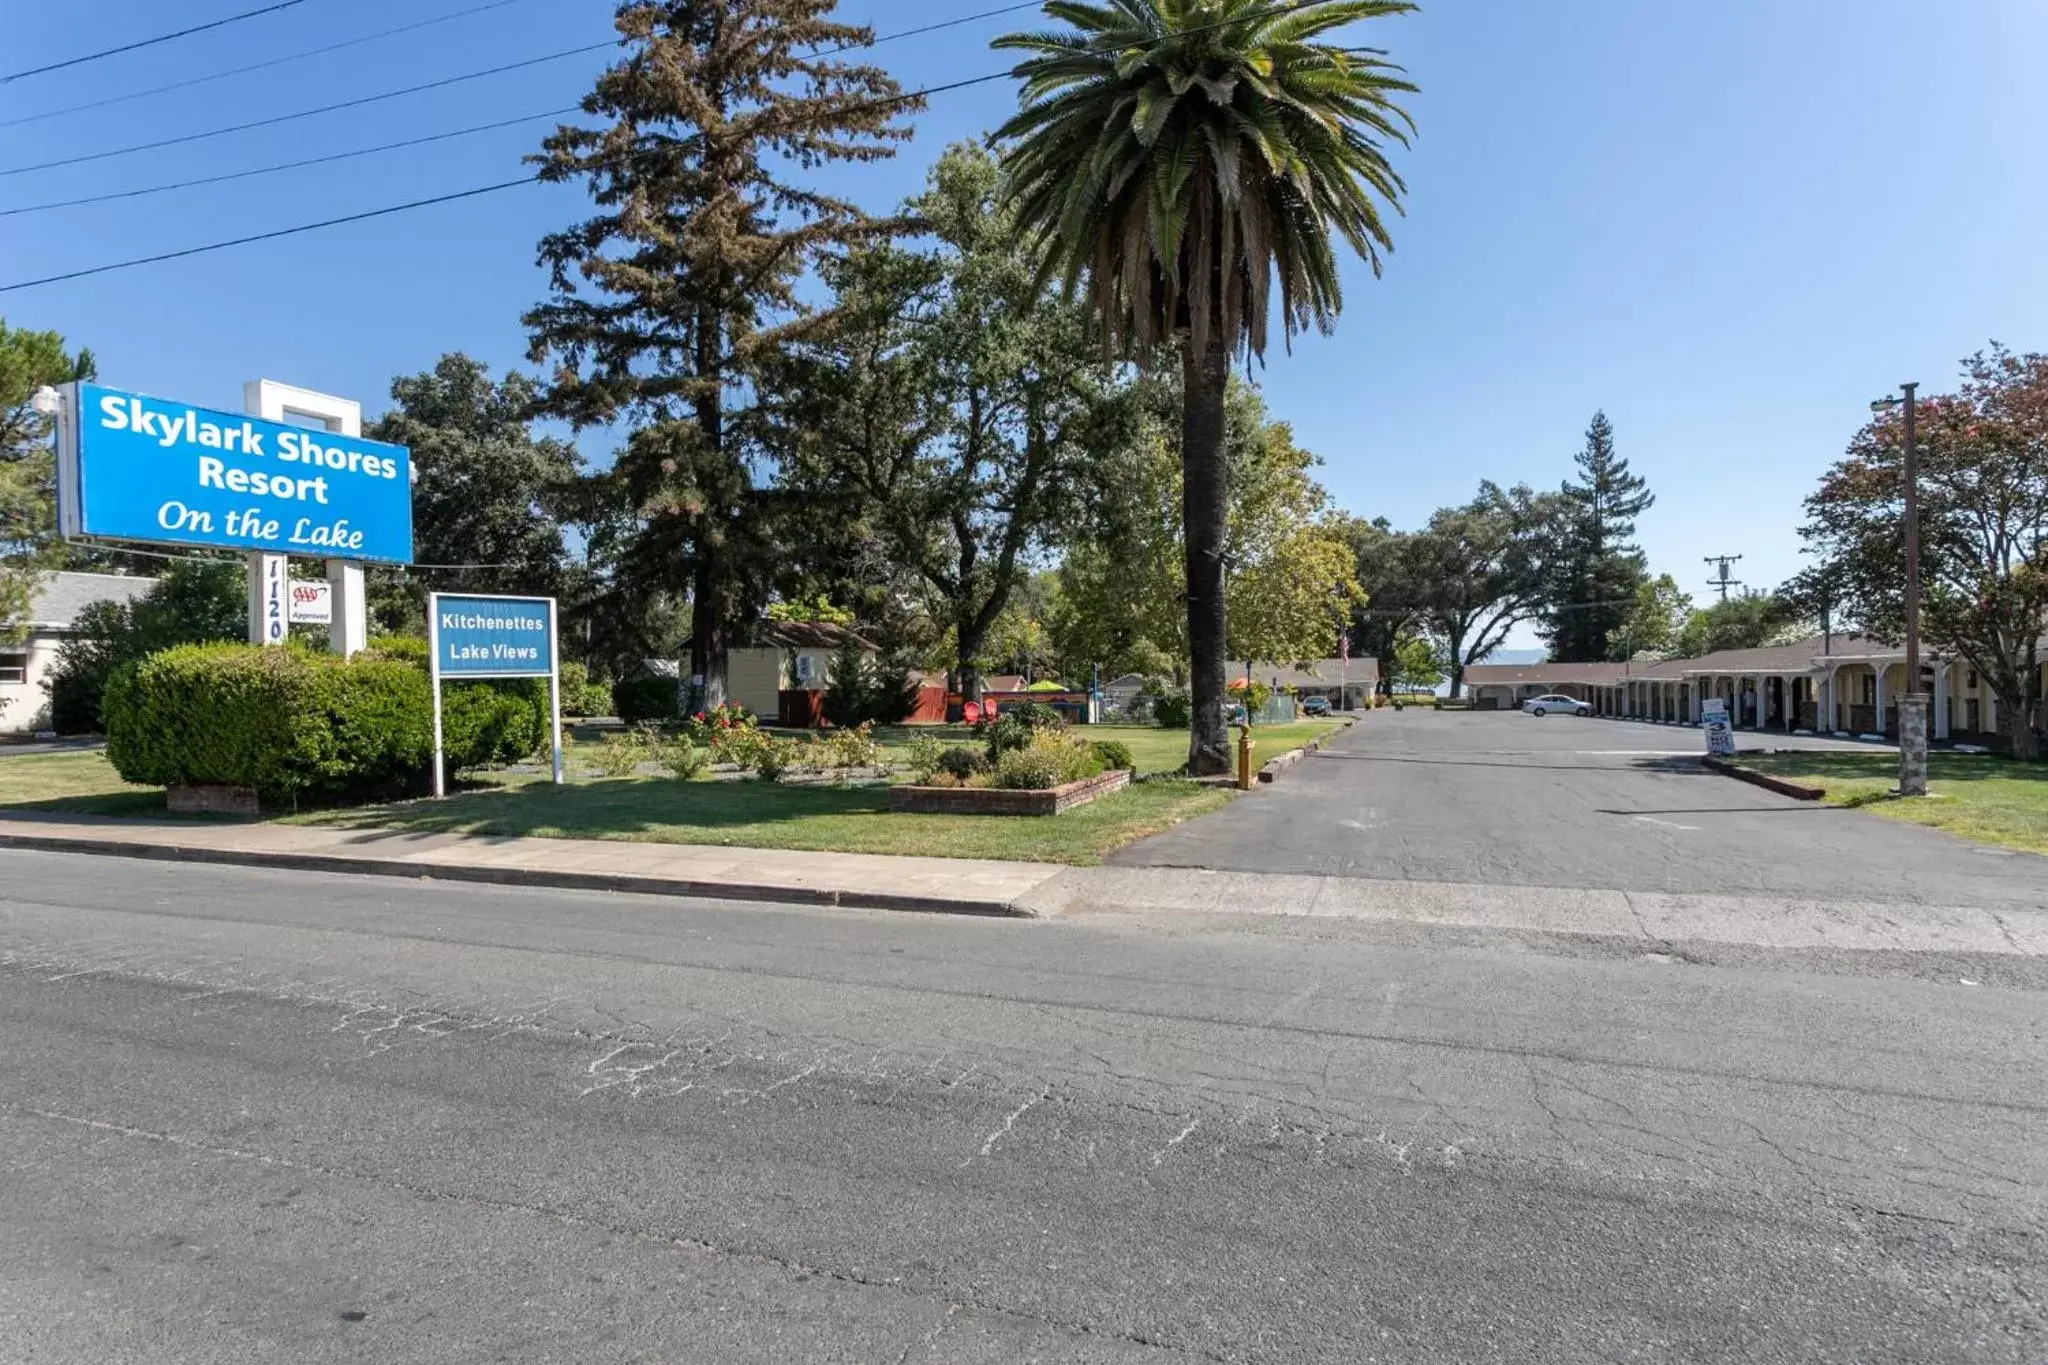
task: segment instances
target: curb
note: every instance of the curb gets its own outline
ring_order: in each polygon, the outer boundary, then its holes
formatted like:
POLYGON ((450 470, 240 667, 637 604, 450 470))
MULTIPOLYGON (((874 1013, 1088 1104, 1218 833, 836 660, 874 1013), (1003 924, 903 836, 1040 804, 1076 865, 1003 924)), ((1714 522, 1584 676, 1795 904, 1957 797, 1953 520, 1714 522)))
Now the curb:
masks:
POLYGON ((1280 771, 1319 751, 1324 744, 1342 734, 1350 727, 1348 722, 1345 727, 1308 741, 1302 746, 1279 754, 1262 765, 1257 774, 1256 781, 1262 784, 1272 784, 1280 771))
POLYGON ((1743 768, 1723 758, 1709 755, 1702 758, 1703 765, 1713 771, 1798 800, 1813 801, 1823 798, 1824 789, 1805 785, 1782 778, 1743 768))
POLYGON ((424 881, 449 881, 817 906, 1013 918, 1039 918, 1037 912, 1020 903, 805 887, 676 879, 557 870, 430 865, 371 857, 198 848, 124 840, 102 840, 0 832, 0 847, 168 861, 234 865, 390 877, 424 881))

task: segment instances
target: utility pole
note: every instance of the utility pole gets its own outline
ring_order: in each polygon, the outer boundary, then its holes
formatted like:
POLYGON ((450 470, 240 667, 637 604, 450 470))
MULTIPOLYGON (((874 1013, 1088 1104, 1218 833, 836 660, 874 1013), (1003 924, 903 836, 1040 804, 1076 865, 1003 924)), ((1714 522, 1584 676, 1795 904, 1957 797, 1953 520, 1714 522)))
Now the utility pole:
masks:
POLYGON ((1906 567, 1904 599, 1906 670, 1906 689, 1899 708, 1900 776, 1898 795, 1909 797, 1927 796, 1927 726, 1930 697, 1921 689, 1919 612, 1921 592, 1918 513, 1918 462, 1916 436, 1916 381, 1901 384, 1902 398, 1885 398, 1871 403, 1872 411, 1880 413, 1903 404, 1903 509, 1906 567))
POLYGON ((1744 586, 1743 581, 1732 579, 1730 575, 1730 565, 1744 557, 1739 555, 1708 556, 1704 558, 1704 562, 1718 566, 1718 575, 1709 580, 1710 586, 1718 590, 1722 602, 1726 602, 1730 588, 1744 586))

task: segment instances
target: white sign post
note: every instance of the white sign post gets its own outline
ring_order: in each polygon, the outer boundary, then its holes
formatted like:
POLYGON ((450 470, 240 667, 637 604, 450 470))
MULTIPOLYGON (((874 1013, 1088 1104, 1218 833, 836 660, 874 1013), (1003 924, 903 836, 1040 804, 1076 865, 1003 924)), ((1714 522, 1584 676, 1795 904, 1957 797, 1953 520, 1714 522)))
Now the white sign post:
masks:
MULTIPOLYGON (((275 422, 314 421, 328 432, 353 438, 361 437, 361 408, 358 402, 261 378, 244 384, 244 410, 251 415, 275 422)), ((330 651, 347 658, 367 645, 367 615, 361 563, 330 557, 325 563, 335 605, 321 623, 329 624, 330 651)), ((255 595, 252 588, 251 640, 266 644, 284 644, 283 631, 274 638, 268 634, 268 602, 259 622, 255 595)), ((259 574, 267 579, 271 568, 265 561, 275 560, 282 576, 284 556, 253 553, 248 557, 252 583, 259 574)))
POLYGON ((443 680, 548 677, 553 782, 559 786, 566 781, 561 734, 557 616, 556 599, 431 593, 427 604, 434 757, 433 790, 436 798, 446 794, 441 684, 443 680))

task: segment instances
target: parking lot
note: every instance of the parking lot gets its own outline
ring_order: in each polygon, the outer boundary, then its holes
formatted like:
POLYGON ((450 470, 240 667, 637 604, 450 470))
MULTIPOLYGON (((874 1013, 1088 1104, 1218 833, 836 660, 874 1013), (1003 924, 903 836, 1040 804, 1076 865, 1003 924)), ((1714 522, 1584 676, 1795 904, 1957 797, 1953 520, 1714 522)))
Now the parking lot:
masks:
MULTIPOLYGON (((1320 753, 1286 771, 1273 787, 1114 855, 1114 863, 1480 884, 1724 893, 1955 905, 2040 907, 2048 897, 2048 860, 1978 847, 1947 835, 1854 811, 1795 801, 1703 769, 1703 738, 1697 729, 1569 716, 1412 710, 1371 712, 1320 753)), ((1840 741, 1742 734, 1741 745, 1840 747, 1840 741)))

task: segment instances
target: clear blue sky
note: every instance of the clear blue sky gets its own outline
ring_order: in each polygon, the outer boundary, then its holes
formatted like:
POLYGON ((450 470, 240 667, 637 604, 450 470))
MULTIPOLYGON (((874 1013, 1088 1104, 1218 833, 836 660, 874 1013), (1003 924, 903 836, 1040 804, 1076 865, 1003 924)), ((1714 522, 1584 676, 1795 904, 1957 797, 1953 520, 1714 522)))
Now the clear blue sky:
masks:
MULTIPOLYGON (((1271 356, 1264 380, 1272 405, 1327 462, 1326 483, 1350 510, 1411 526, 1487 478, 1552 485, 1566 475, 1589 413, 1604 406, 1626 454, 1660 499, 1639 530, 1652 563, 1704 597, 1705 554, 1742 553, 1741 576, 1770 587, 1798 567, 1799 502, 1864 417, 1866 402, 1906 378, 1946 386, 1960 357, 1994 337, 2021 349, 2048 349, 2048 178, 2040 170, 2048 123, 2048 7, 2037 0, 1727 0, 1711 7, 1611 0, 1545 4, 1442 0, 1369 32, 1412 72, 1419 139, 1397 159, 1411 191, 1384 280, 1354 267, 1340 330, 1271 356)), ((262 375, 383 405, 390 380, 461 348, 501 368, 523 362, 519 312, 544 294, 533 244, 582 210, 573 189, 532 187, 317 234, 0 296, 0 316, 93 346, 107 383, 232 409, 245 379, 262 375)), ((513 178, 546 122, 374 157, 94 207, 0 218, 0 284, 513 178)), ((312 60, 0 131, 0 170, 292 111, 604 40, 612 7, 587 0, 516 0, 493 11, 312 60)), ((573 105, 604 60, 598 53, 270 129, 0 180, 0 209, 258 166, 573 105)), ((284 11, 137 53, 0 85, 0 121, 140 89, 470 7, 480 0, 308 0, 284 11)), ((4 72, 255 6, 254 0, 17 0, 0 17, 4 72)), ((879 211, 912 191, 944 144, 994 127, 1015 97, 1000 83, 937 97, 899 161, 835 176, 836 187, 879 211)), ((872 56, 912 87, 1002 69, 986 38, 1033 19, 1029 12, 878 47, 872 56)), ((843 13, 887 33, 993 7, 1001 0, 844 0, 843 13)))

